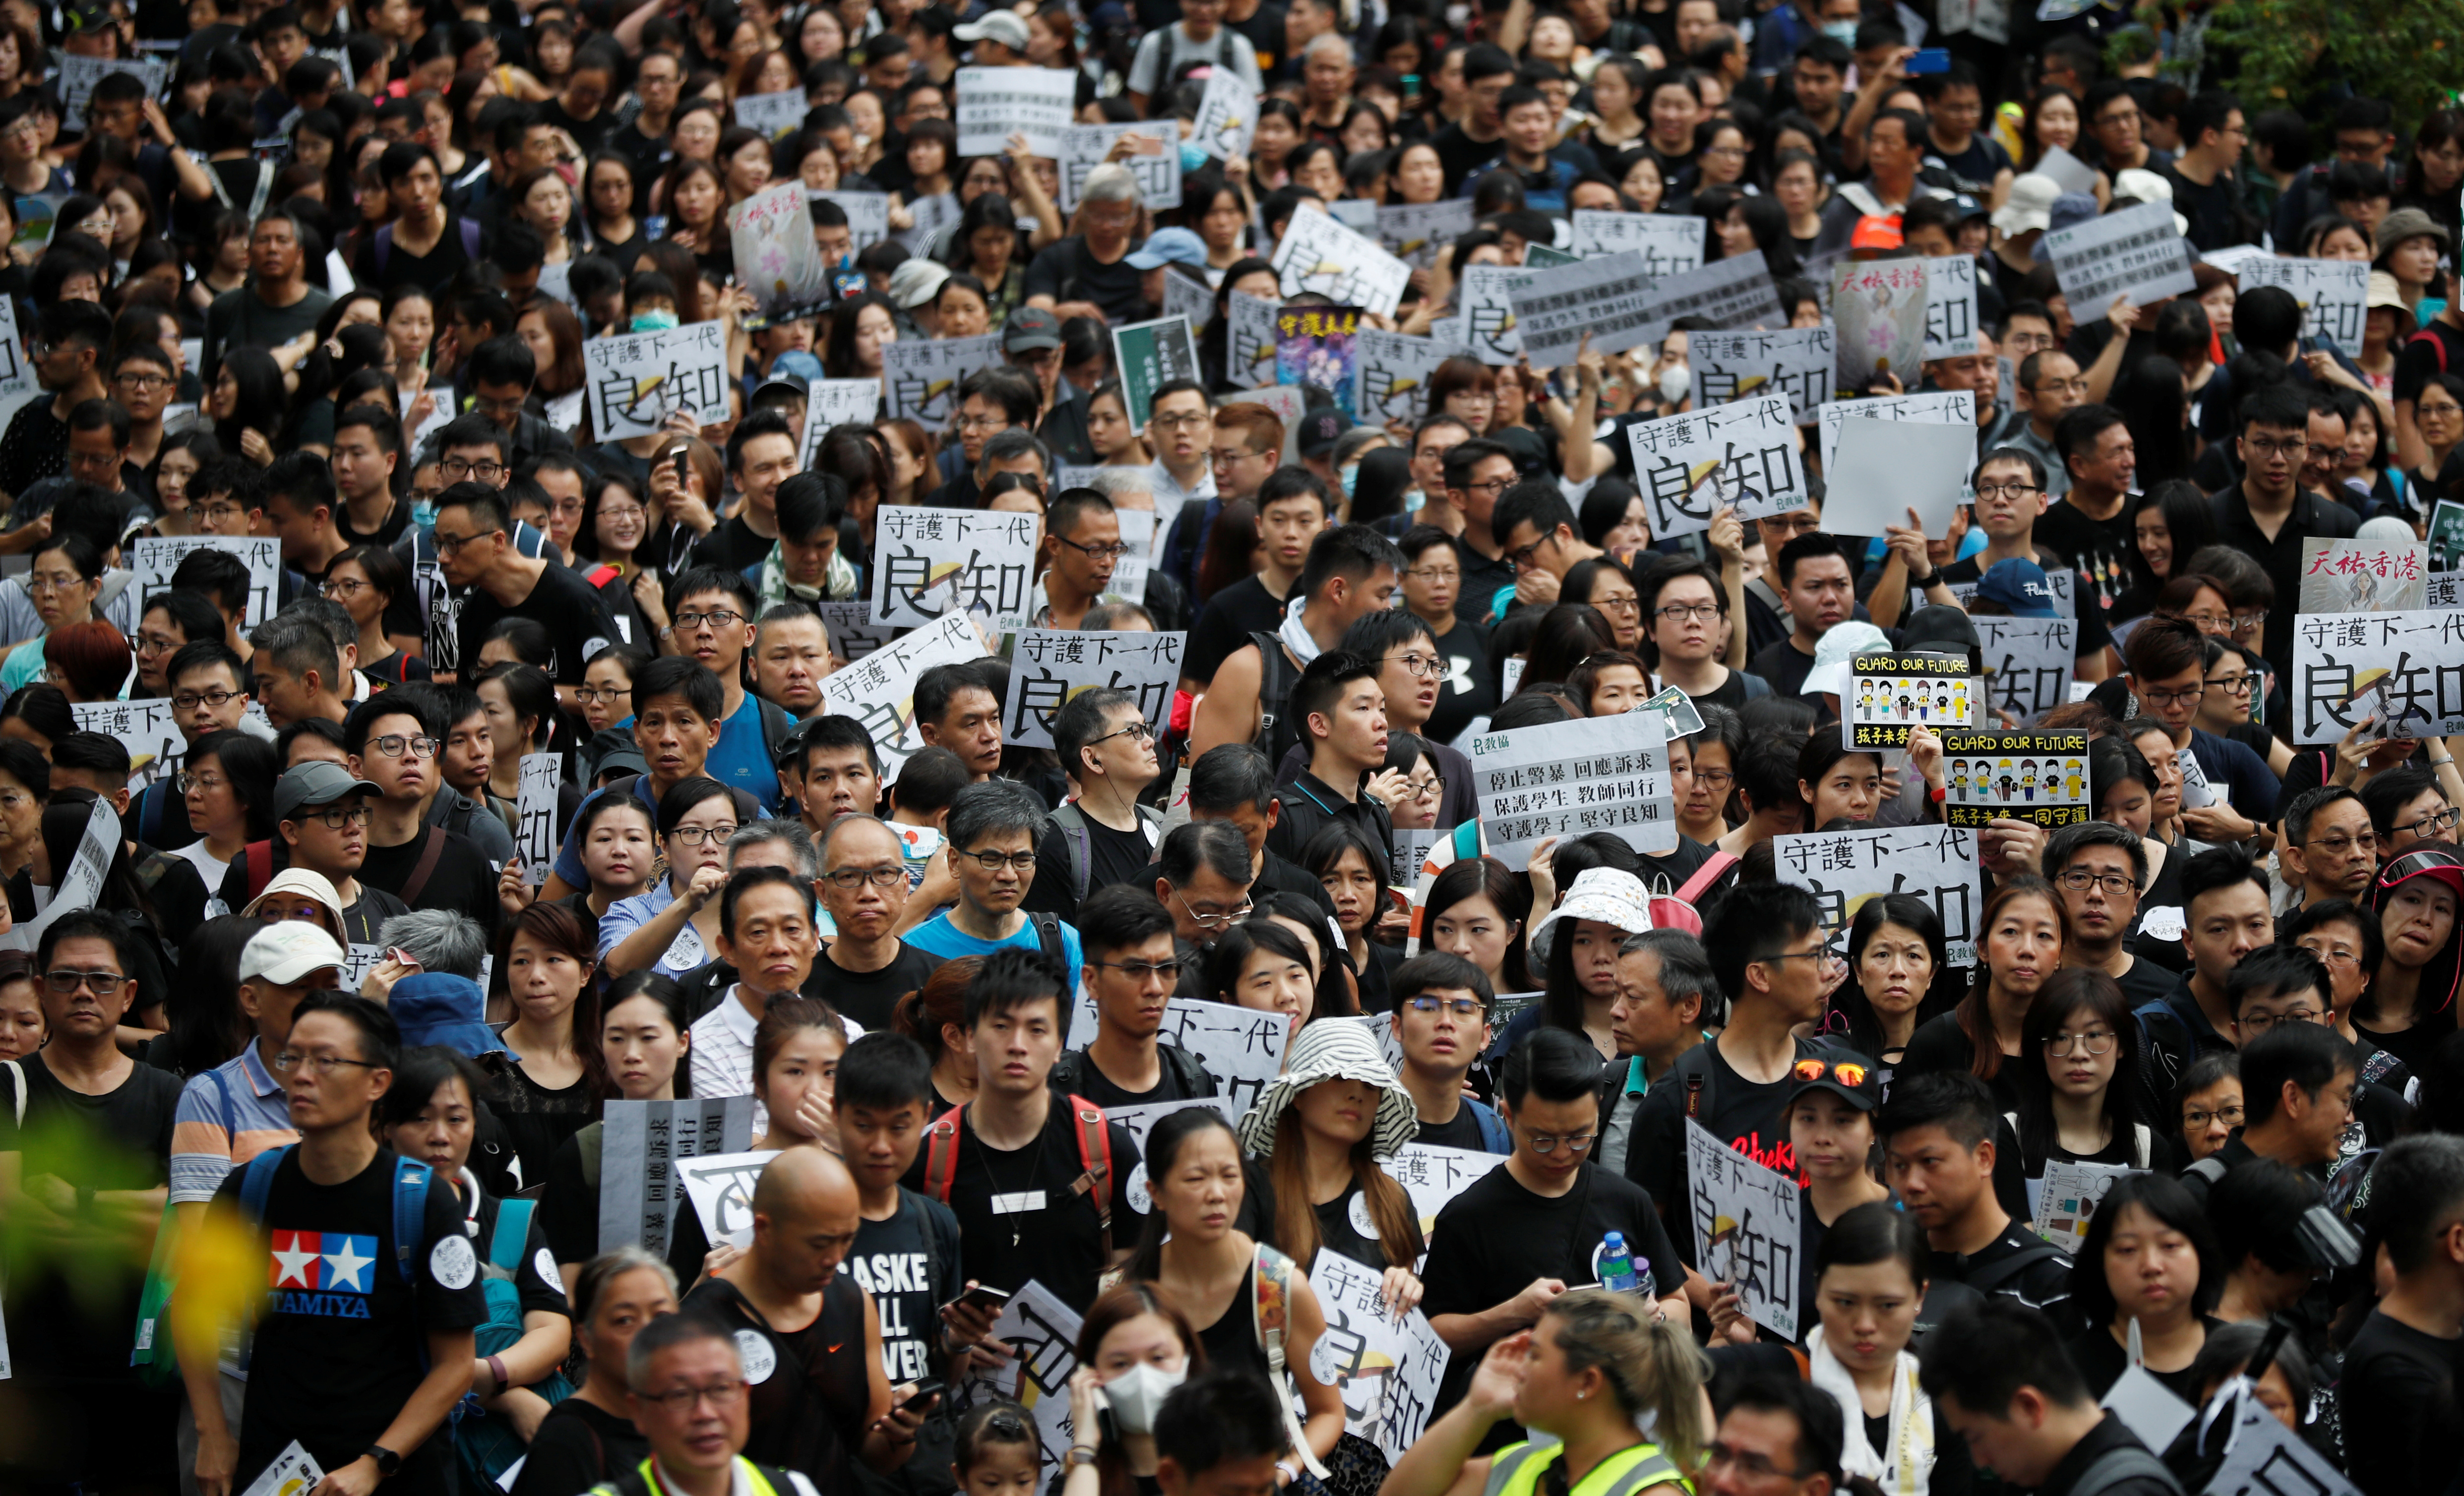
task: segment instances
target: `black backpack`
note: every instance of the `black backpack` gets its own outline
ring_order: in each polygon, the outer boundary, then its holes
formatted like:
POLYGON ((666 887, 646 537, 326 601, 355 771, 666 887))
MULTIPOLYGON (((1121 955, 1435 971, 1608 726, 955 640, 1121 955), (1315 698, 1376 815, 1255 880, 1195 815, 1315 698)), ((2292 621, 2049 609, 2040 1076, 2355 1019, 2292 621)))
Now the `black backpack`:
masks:
POLYGON ((1252 630, 1247 637, 1261 653, 1261 674, 1259 693, 1260 722, 1252 743, 1265 751, 1269 764, 1281 765, 1288 753, 1302 741, 1298 724, 1291 720, 1288 707, 1292 691, 1299 681, 1301 670, 1293 665, 1277 632, 1252 630))

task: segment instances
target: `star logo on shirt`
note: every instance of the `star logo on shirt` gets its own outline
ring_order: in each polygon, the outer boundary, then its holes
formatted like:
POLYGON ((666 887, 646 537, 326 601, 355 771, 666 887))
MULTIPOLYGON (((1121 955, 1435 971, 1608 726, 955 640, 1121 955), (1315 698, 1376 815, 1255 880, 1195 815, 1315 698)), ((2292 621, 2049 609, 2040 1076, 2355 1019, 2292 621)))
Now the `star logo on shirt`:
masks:
POLYGON ((290 1288, 365 1295, 371 1291, 368 1268, 377 1259, 377 1238, 372 1235, 293 1230, 272 1231, 271 1285, 277 1289, 290 1288))
POLYGON ((318 1275, 316 1270, 321 1257, 322 1233, 275 1230, 273 1237, 273 1287, 314 1287, 318 1275))
POLYGON ((325 1287, 337 1291, 367 1292, 366 1269, 374 1260, 374 1238, 329 1233, 324 1235, 325 1287))

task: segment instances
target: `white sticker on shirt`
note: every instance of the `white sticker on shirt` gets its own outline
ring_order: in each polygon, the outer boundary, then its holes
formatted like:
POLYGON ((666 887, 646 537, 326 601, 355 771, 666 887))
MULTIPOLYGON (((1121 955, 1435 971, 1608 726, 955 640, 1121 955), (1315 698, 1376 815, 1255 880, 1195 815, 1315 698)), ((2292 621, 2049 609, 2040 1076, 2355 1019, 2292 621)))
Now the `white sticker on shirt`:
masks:
POLYGON ((2181 939, 2186 928, 2186 919, 2183 908, 2179 906, 2161 906, 2145 910, 2143 914, 2141 927, 2144 934, 2161 941, 2174 941, 2181 939))
POLYGON ((1133 1165, 1125 1185, 1126 1198, 1133 1210, 1141 1215, 1152 1213, 1152 1202, 1148 1177, 1144 1164, 1140 1161, 1133 1165))
POLYGON ((992 1214, 1000 1215, 1042 1212, 1046 1206, 1045 1192, 1041 1189, 992 1195, 989 1203, 992 1214))
POLYGON ((584 641, 582 656, 586 663, 600 651, 608 647, 608 640, 600 636, 591 636, 584 641))
POLYGON ((550 1251, 542 1245, 535 1255, 533 1265, 539 1277, 550 1287, 561 1293, 565 1291, 557 1265, 550 1251))
POLYGON ((747 1382, 756 1385, 765 1382, 775 1372, 777 1365, 777 1353, 769 1339, 759 1331, 749 1329, 739 1329, 735 1335, 747 1382))
POLYGON ((447 1289, 458 1290, 469 1287, 476 1278, 477 1259, 475 1251, 469 1240, 461 1235, 455 1234, 439 1238, 431 1249, 429 1265, 432 1279, 447 1289))
MULTIPOLYGON (((1381 1238, 1369 1208, 1365 1190, 1353 1194, 1348 1210, 1349 1221, 1354 1230, 1367 1240, 1375 1241, 1381 1238)), ((1333 1385, 1321 1377, 1322 1384, 1333 1385)))

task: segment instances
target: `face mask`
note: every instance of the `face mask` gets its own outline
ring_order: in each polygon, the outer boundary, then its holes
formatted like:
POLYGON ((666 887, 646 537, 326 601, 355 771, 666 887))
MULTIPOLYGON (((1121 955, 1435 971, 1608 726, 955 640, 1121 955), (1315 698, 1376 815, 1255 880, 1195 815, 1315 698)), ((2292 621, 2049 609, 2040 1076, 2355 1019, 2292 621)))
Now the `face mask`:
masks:
POLYGON ((1166 1372, 1151 1364, 1141 1364, 1106 1384, 1103 1389, 1116 1431, 1124 1435, 1145 1435, 1153 1433, 1155 1419, 1166 1397, 1186 1380, 1186 1370, 1166 1372))
POLYGON ((1356 464, 1342 469, 1340 476, 1342 492, 1348 499, 1355 495, 1359 470, 1358 465, 1356 464))
POLYGON ((642 332, 674 329, 680 325, 677 315, 671 311, 653 310, 639 314, 632 319, 631 331, 642 332))
POLYGON ((432 500, 414 498, 412 520, 417 527, 423 530, 432 530, 436 507, 432 500))
POLYGON ((1690 391, 1691 375, 1689 366, 1683 363, 1672 363, 1663 368, 1659 377, 1659 391, 1663 402, 1672 405, 1683 400, 1690 391))
POLYGON ((1404 495, 1404 506, 1406 514, 1416 512, 1422 508, 1425 502, 1425 495, 1417 488, 1404 495))
POLYGON ((1823 34, 1834 38, 1847 46, 1854 47, 1858 23, 1851 21, 1824 23, 1821 29, 1823 34))
POLYGON ((1210 158, 1203 149, 1189 142, 1183 142, 1179 147, 1183 174, 1193 173, 1203 167, 1210 158))

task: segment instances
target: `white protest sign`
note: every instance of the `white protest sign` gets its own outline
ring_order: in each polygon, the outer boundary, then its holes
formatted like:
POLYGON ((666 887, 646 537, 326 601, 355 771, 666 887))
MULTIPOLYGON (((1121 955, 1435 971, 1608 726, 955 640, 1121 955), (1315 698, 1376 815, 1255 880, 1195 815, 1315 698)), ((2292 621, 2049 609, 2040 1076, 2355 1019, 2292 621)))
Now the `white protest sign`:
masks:
MULTIPOLYGON (((1230 1116, 1244 1115, 1281 1070, 1292 1025, 1291 1014, 1208 1001, 1177 998, 1169 1001, 1157 1037, 1195 1054, 1219 1084, 1230 1116)), ((1097 1030, 1097 1011, 1091 996, 1081 987, 1068 1042, 1074 1045, 1091 1040, 1097 1030)))
POLYGON ((952 1412, 959 1416, 975 1403, 993 1397, 1012 1399, 1024 1409, 1035 1425, 1041 1448, 1042 1474, 1035 1485, 1039 1491, 1057 1471, 1073 1440, 1068 1381, 1078 1365, 1074 1349, 1082 1327, 1081 1317, 1039 1282, 1031 1280, 1012 1294, 991 1327, 991 1335, 1011 1349, 1010 1359, 971 1371, 955 1391, 952 1412))
POLYGON ((1524 350, 1535 368, 1558 367, 1571 363, 1587 334, 1594 352, 1620 352, 1652 340, 1643 336, 1660 304, 1654 293, 1660 278, 1645 269, 1641 253, 1628 251, 1544 270, 1507 294, 1520 327, 1524 350))
POLYGON ((579 431, 587 412, 586 390, 576 388, 564 396, 546 399, 543 403, 545 420, 551 428, 571 437, 579 431))
POLYGON ((1852 417, 1885 421, 1936 423, 1975 427, 1974 394, 1964 391, 1938 391, 1892 397, 1853 397, 1837 399, 1820 408, 1815 417, 1819 451, 1826 473, 1836 468, 1839 434, 1843 422, 1852 417))
POLYGON ((1072 125, 1079 74, 1072 70, 1014 67, 967 67, 957 70, 955 109, 958 157, 1002 156, 1011 134, 1023 135, 1032 155, 1048 159, 1058 158, 1063 134, 1072 125))
POLYGON ((1794 1179, 1724 1145, 1698 1122, 1688 1117, 1685 1127, 1687 1201, 1704 1276, 1738 1290, 1745 1314, 1787 1342, 1794 1340, 1807 1306, 1800 1304, 1800 1197, 1794 1179))
POLYGON ((1058 161, 1062 211, 1074 212, 1088 173, 1107 160, 1116 142, 1128 136, 1133 142, 1122 161, 1137 180, 1144 207, 1157 212, 1180 207, 1182 195, 1182 175, 1177 125, 1151 121, 1117 124, 1074 125, 1063 132, 1058 161))
POLYGON ((2287 1427, 2253 1395, 2240 1398, 2229 1447, 2205 1489, 2233 1496, 2357 1496, 2357 1486, 2301 1437, 2287 1427))
POLYGON ((799 470, 809 471, 814 467, 821 444, 830 429, 845 425, 869 426, 878 421, 883 383, 876 379, 838 379, 814 382, 807 390, 805 426, 803 434, 799 470))
POLYGON ((1458 198, 1431 204, 1380 206, 1376 210, 1376 236, 1381 246, 1415 269, 1430 269, 1457 237, 1471 231, 1474 224, 1469 198, 1458 198))
POLYGON ((1158 535, 1157 514, 1152 509, 1138 510, 1115 506, 1115 517, 1122 544, 1129 548, 1128 553, 1116 559, 1111 584, 1106 589, 1108 594, 1134 601, 1143 600, 1151 568, 1150 559, 1158 535))
POLYGON ((71 132, 85 128, 84 110, 97 83, 109 74, 123 73, 136 77, 144 85, 146 99, 159 100, 165 98, 166 81, 171 71, 169 63, 156 58, 110 58, 87 56, 59 52, 52 56, 57 71, 55 81, 62 111, 61 127, 71 132))
POLYGON ((836 204, 847 215, 852 250, 859 253, 890 236, 889 213, 891 197, 886 192, 828 189, 806 192, 808 200, 825 200, 836 204))
POLYGON ((2428 547, 2421 542, 2304 538, 2298 612, 2304 614, 2407 611, 2427 608, 2428 547))
POLYGON ((280 539, 271 537, 141 537, 133 545, 134 584, 138 589, 138 612, 141 617, 155 596, 172 588, 172 578, 182 561, 197 551, 221 550, 235 555, 246 563, 250 576, 250 589, 242 619, 243 628, 253 628, 274 612, 281 570, 280 539))
POLYGON ((675 1214, 689 1202, 676 1170, 682 1160, 704 1155, 744 1152, 749 1146, 755 1098, 748 1096, 649 1101, 609 1100, 604 1107, 603 1164, 599 1206, 599 1245, 603 1251, 630 1243, 663 1258, 669 1249, 675 1214))
POLYGON ((0 297, 0 400, 27 400, 38 391, 38 381, 24 356, 25 341, 19 336, 14 297, 0 297))
POLYGON ((1910 384, 1925 356, 1929 275, 1924 258, 1865 262, 1841 262, 1832 268, 1830 310, 1838 331, 1837 382, 1842 390, 1862 390, 1883 375, 1910 384))
POLYGON ((1363 326, 1356 333, 1355 349, 1357 364, 1354 408, 1363 423, 1397 423, 1414 427, 1426 416, 1430 383, 1438 367, 1449 357, 1471 356, 1473 350, 1431 338, 1417 337, 1363 326))
MULTIPOLYGON (((1989 678, 1987 704, 2025 725, 2046 711, 2068 702, 2068 686, 2076 671, 2078 625, 2072 618, 2028 619, 2005 616, 1972 615, 1983 648, 1982 656, 1989 678)), ((1981 723, 1991 719, 1981 710, 1976 716, 1981 723)))
POLYGON ((885 506, 876 516, 875 560, 870 599, 873 621, 891 627, 921 626, 952 614, 979 616, 986 633, 1008 633, 1023 627, 1028 617, 1040 525, 1036 515, 1002 511, 920 509, 909 506, 885 506))
POLYGON ((2324 340, 2349 356, 2358 355, 2362 347, 2370 267, 2364 262, 2261 255, 2239 266, 2236 288, 2243 293, 2264 286, 2280 287, 2293 296, 2303 312, 2303 334, 2324 340))
POLYGON ((1479 360, 1493 365, 1513 365, 1522 351, 1522 338, 1511 297, 1537 278, 1539 272, 1496 265, 1466 265, 1459 282, 1457 301, 1462 339, 1479 360))
POLYGON ((1657 278, 1699 269, 1705 259, 1708 222, 1694 214, 1626 213, 1597 209, 1575 209, 1571 213, 1573 253, 1582 257, 1627 253, 1641 254, 1645 272, 1657 278))
POLYGON ((1385 1161, 1387 1173, 1403 1186, 1411 1199, 1425 1240, 1433 1238, 1441 1209, 1465 1189, 1506 1162, 1503 1155, 1414 1142, 1404 1145, 1393 1158, 1385 1161))
POLYGON ((1798 451, 1790 401, 1777 393, 1634 425, 1626 429, 1638 481, 1648 505, 1652 535, 1663 539, 1707 530, 1718 507, 1734 504, 1742 521, 1802 509, 1811 501, 1798 451))
POLYGON ((1890 893, 1906 893, 1930 903, 1943 922, 1949 965, 1971 966, 1976 962, 1974 922, 1981 898, 1976 831, 1933 825, 1864 830, 1783 834, 1773 838, 1774 863, 1781 882, 1812 890, 1823 905, 1823 923, 1835 953, 1844 954, 1846 931, 1860 908, 1871 898, 1890 893))
POLYGON ((2099 1204, 2115 1182, 2134 1171, 2126 1166, 2048 1159, 2038 1187, 2034 1224, 2036 1233, 2070 1255, 2078 1254, 2099 1204))
POLYGON ((627 333, 584 341, 583 347, 593 430, 604 441, 656 434, 671 415, 688 412, 698 425, 713 425, 732 420, 725 330, 721 321, 708 320, 668 329, 627 333))
POLYGON ((2032 168, 2035 173, 2050 177, 2064 193, 2092 193, 2099 173, 2062 146, 2047 146, 2041 153, 2037 165, 2032 168))
POLYGON ((172 705, 168 697, 73 703, 77 730, 110 735, 128 750, 131 761, 130 785, 133 791, 169 777, 187 752, 187 738, 174 722, 172 705))
POLYGON ((2131 1325, 2133 1358, 2109 1388, 2100 1405, 2115 1415, 2152 1451, 2164 1451, 2197 1412, 2141 1364, 2138 1343, 2138 1322, 2133 1318, 2131 1325))
POLYGON ((1604 831, 1615 833, 1641 853, 1660 854, 1676 849, 1678 839, 1665 748, 1664 718, 1653 713, 1581 719, 1474 735, 1468 747, 1476 797, 1490 853, 1516 867, 1541 840, 1604 831))
POLYGON ((816 310, 829 297, 827 268, 816 242, 806 192, 800 182, 791 181, 762 188, 735 205, 728 214, 737 283, 756 299, 758 312, 772 319, 816 310))
POLYGON ((1178 273, 1177 267, 1168 268, 1164 280, 1163 309, 1166 317, 1179 317, 1185 319, 1193 332, 1202 334, 1214 319, 1216 306, 1213 293, 1203 284, 1178 273))
POLYGON ((2290 692, 2295 743, 2333 743, 2365 718, 2376 717, 2371 736, 2434 738, 2464 731, 2464 613, 2427 610, 2301 615, 2296 618, 2290 692))
POLYGON ((2241 269, 2254 260, 2271 257, 2271 252, 2263 246, 2252 244, 2241 244, 2198 253, 2199 261, 2237 276, 2241 269))
POLYGON ((304 1496, 323 1480, 324 1472, 317 1461, 294 1439, 244 1491, 243 1496, 304 1496))
POLYGON ((1795 421, 1801 425, 1815 421, 1816 410, 1831 400, 1836 361, 1836 330, 1827 322, 1820 327, 1740 332, 1700 330, 1689 335, 1686 360, 1692 371, 1692 398, 1698 409, 1780 391, 1787 395, 1795 421))
POLYGON ((750 1246, 753 1233, 753 1196, 763 1169, 778 1150, 703 1155, 678 1165, 677 1172, 712 1245, 750 1246))
POLYGON ((96 798, 69 869, 56 874, 57 884, 47 891, 38 884, 34 890, 40 910, 32 920, 21 922, 0 936, 0 947, 33 952, 44 931, 62 914, 72 910, 93 908, 113 862, 124 849, 121 818, 109 799, 96 798))
POLYGON ((2160 202, 2129 208, 2042 236, 2036 249, 2040 261, 2051 261, 2075 319, 2083 324, 2104 319, 2115 297, 2125 295, 2134 306, 2195 291, 2190 247, 2175 226, 2171 205, 2160 202))
POLYGON ((1259 115, 1258 97, 1232 68, 1219 67, 1212 70, 1204 87, 1189 140, 1219 161, 1228 162, 1248 156, 1259 115))
POLYGON ((769 140, 776 141, 801 127, 809 108, 806 95, 801 88, 768 93, 738 96, 733 102, 734 119, 737 125, 754 130, 769 140))
POLYGON ((1244 389, 1272 385, 1276 380, 1277 317, 1281 302, 1234 290, 1228 293, 1226 318, 1226 376, 1232 384, 1244 389))
POLYGON ((1397 1319, 1383 1301, 1381 1266, 1365 1265, 1332 1250, 1321 1249, 1309 1277, 1326 1322, 1310 1353, 1311 1372, 1320 1384, 1335 1388, 1344 1402, 1347 1430, 1377 1446, 1390 1462, 1397 1462, 1425 1430, 1450 1358, 1449 1349, 1418 1308, 1397 1319))
POLYGON ((865 600, 824 600, 817 605, 832 643, 833 653, 844 663, 857 660, 891 643, 899 631, 892 627, 873 625, 870 620, 870 603, 865 600))
POLYGON ((1665 339, 1676 319, 1704 318, 1716 329, 1785 326, 1786 320, 1763 254, 1757 250, 1665 276, 1650 291, 1648 316, 1640 330, 1642 342, 1657 343, 1665 339))
POLYGON ((1325 204, 1326 210, 1347 227, 1374 240, 1377 237, 1376 220, 1377 205, 1367 200, 1345 198, 1325 204))
POLYGON ((543 884, 558 850, 557 821, 561 756, 554 753, 522 754, 518 767, 517 830, 515 848, 522 863, 525 882, 534 889, 543 884))
POLYGON ((957 415, 957 386, 969 376, 981 369, 1002 364, 1001 335, 991 334, 973 338, 938 340, 901 340, 883 345, 888 417, 914 419, 930 431, 940 432, 957 415))
POLYGON ((1840 424, 1835 441, 1835 461, 1828 469, 1823 525, 1838 535, 1880 536, 1886 526, 1905 524, 1907 510, 1914 510, 1926 535, 1947 534, 1976 461, 1977 429, 1973 424, 1903 423, 1851 416, 1840 424))
MULTIPOLYGON (((1165 1116, 1198 1108, 1213 1111, 1228 1122, 1237 1122, 1241 1113, 1231 1110, 1228 1102, 1219 1097, 1105 1108, 1106 1121, 1124 1126, 1144 1155, 1151 1132, 1165 1116)), ((1143 1160, 1133 1166, 1124 1181, 1124 1194, 1132 1208, 1142 1214, 1152 1211, 1152 1195, 1143 1160)))
POLYGON ((1373 315, 1392 316, 1408 285, 1411 268, 1371 240, 1307 202, 1291 217, 1271 259, 1286 298, 1310 293, 1328 297, 1338 305, 1356 306, 1373 315))
POLYGON ((1924 258, 1927 279, 1924 358, 1930 360, 1978 352, 1977 260, 1963 253, 1924 258))
POLYGON ((885 781, 894 780, 896 767, 924 746, 913 721, 913 695, 917 677, 935 665, 980 660, 987 652, 982 635, 964 612, 946 613, 929 627, 906 631, 822 679, 820 685, 824 714, 855 717, 864 725, 885 763, 885 781))
POLYGON ((1003 740, 1021 746, 1054 747, 1050 724, 1064 704, 1086 691, 1107 687, 1123 690, 1136 700, 1142 717, 1159 733, 1169 722, 1176 686, 1182 671, 1187 635, 1183 632, 1121 632, 1023 628, 1018 631, 1003 711, 1003 740))

